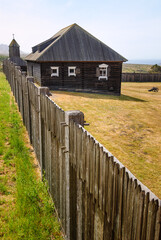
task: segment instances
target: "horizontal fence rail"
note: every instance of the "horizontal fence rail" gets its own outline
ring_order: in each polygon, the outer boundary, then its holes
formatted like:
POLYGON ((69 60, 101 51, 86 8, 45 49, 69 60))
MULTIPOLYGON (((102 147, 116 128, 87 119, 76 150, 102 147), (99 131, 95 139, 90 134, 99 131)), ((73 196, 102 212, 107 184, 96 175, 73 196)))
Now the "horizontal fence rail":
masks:
POLYGON ((49 89, 45 87, 39 87, 33 83, 33 77, 27 77, 25 72, 21 72, 19 67, 16 66, 8 60, 4 60, 3 69, 9 82, 17 103, 34 149, 41 168, 42 176, 44 173, 48 183, 50 192, 53 199, 67 239, 76 240, 101 240, 105 239, 110 240, 159 240, 161 236, 161 230, 160 226, 161 220, 161 202, 152 192, 141 183, 106 149, 88 132, 82 127, 84 120, 83 113, 76 111, 64 111, 55 103, 49 98, 49 89))

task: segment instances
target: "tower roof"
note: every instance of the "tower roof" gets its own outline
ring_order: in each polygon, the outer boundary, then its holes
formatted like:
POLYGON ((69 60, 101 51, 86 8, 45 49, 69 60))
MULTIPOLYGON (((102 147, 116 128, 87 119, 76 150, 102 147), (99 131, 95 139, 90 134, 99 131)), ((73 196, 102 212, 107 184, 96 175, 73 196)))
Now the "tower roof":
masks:
POLYGON ((93 36, 85 30, 76 24, 73 24, 61 30, 49 39, 37 45, 32 48, 32 53, 27 56, 25 60, 32 61, 39 61, 43 62, 48 61, 116 61, 123 62, 128 60, 93 36))
POLYGON ((9 47, 21 47, 19 45, 14 38, 13 39, 10 44, 9 47))

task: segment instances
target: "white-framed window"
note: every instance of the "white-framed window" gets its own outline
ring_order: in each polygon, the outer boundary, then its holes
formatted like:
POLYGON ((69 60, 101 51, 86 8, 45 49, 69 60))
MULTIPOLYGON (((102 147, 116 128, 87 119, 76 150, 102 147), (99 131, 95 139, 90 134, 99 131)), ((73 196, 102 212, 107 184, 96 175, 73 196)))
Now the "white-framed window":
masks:
POLYGON ((68 76, 76 76, 76 67, 75 66, 72 66, 68 67, 68 76))
POLYGON ((59 77, 59 67, 51 67, 51 77, 55 76, 59 77))
POLYGON ((100 79, 104 80, 102 79, 108 80, 108 65, 106 64, 102 64, 100 65, 99 66, 99 75, 98 80, 102 80, 100 79))

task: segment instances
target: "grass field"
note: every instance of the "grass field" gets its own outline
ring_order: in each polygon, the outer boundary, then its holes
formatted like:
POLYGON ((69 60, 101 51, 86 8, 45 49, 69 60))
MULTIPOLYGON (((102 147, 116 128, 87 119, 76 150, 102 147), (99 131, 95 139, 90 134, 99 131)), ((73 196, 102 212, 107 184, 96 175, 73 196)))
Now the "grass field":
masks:
POLYGON ((37 163, 34 159, 34 154, 29 142, 25 128, 24 128, 19 114, 10 91, 9 85, 5 79, 4 74, 0 73, 0 239, 9 240, 26 239, 40 240, 53 239, 63 239, 60 231, 60 227, 54 212, 54 206, 48 194, 47 183, 41 181, 38 169, 37 163))
POLYGON ((95 94, 62 92, 54 92, 52 97, 55 102, 65 110, 81 110, 85 115, 85 119, 90 125, 86 129, 131 171, 138 179, 160 198, 161 198, 161 83, 122 83, 122 96, 111 96, 95 94), (148 89, 154 86, 159 87, 160 91, 155 93, 153 92, 148 92, 148 89))
POLYGON ((151 69, 152 65, 142 64, 130 64, 124 63, 123 66, 122 72, 125 73, 135 73, 133 72, 138 73, 148 73, 151 69))

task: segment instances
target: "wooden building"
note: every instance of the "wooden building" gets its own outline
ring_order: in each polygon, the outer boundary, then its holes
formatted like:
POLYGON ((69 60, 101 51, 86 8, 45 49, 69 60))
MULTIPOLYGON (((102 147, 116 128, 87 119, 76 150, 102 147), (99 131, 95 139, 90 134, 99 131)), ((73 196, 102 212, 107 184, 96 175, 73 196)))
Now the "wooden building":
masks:
POLYGON ((26 57, 28 75, 34 76, 36 82, 43 86, 47 86, 51 89, 56 90, 70 90, 75 91, 102 92, 120 95, 121 83, 122 63, 127 60, 116 52, 76 24, 73 24, 61 30, 49 39, 37 45, 32 48, 32 53, 26 57))
POLYGON ((14 36, 9 46, 9 57, 10 61, 12 61, 15 65, 20 66, 22 70, 26 71, 27 70, 26 63, 21 57, 20 59, 20 47, 19 45, 14 38, 14 36))

